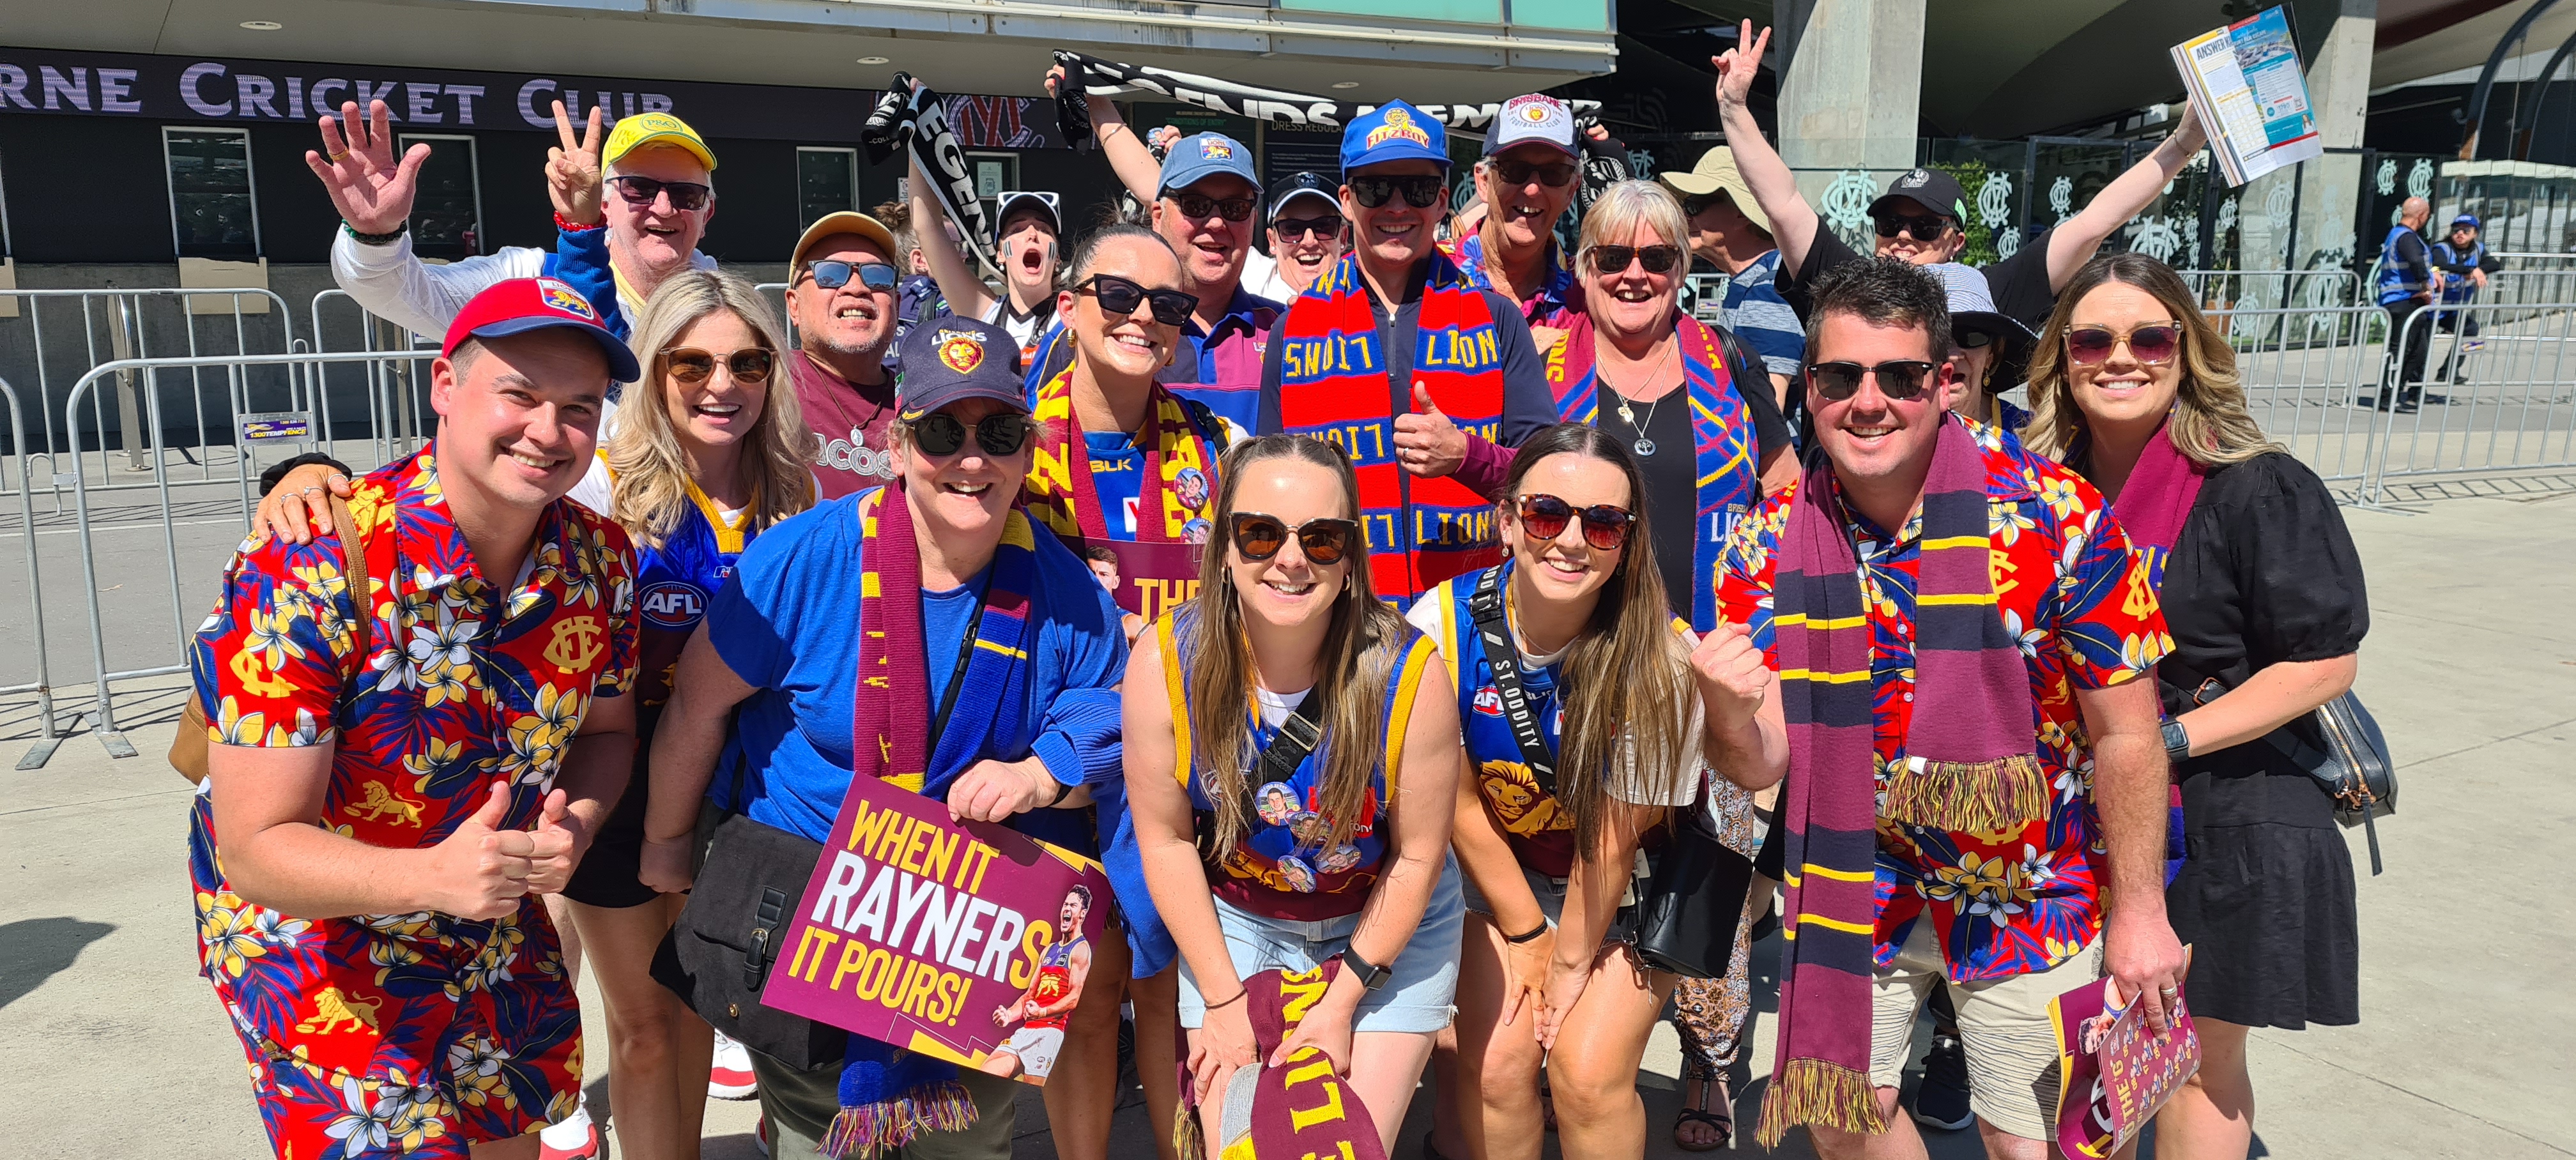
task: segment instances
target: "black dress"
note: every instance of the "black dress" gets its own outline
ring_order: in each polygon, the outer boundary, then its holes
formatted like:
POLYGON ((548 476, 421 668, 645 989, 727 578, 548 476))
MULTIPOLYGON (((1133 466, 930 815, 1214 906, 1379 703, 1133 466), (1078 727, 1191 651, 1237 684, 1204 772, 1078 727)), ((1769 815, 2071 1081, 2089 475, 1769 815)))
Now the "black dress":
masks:
MULTIPOLYGON (((2169 917, 2180 940, 2194 948, 2186 1002, 2197 1014, 2241 1025, 2302 1029, 2308 1022, 2341 1026, 2358 1022, 2356 880, 2326 789, 2260 738, 2180 764, 2187 860, 2168 890, 2169 917)), ((2356 652, 2369 621, 2361 564, 2333 499, 2308 467, 2278 452, 2216 470, 2205 481, 2164 570, 2159 595, 2176 647, 2157 669, 2165 710, 2175 715, 2191 707, 2190 694, 2207 678, 2231 689, 2272 663, 2325 660, 2356 652)))

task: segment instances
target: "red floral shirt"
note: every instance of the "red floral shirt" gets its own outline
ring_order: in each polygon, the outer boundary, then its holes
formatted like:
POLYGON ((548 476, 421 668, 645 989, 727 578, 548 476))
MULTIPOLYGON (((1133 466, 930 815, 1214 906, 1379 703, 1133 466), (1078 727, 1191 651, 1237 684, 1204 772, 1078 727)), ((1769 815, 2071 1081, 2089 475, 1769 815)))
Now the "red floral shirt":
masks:
MULTIPOLYGON (((1970 422, 1988 465, 1991 563, 2001 617, 2023 652, 2036 708, 2037 756, 2057 790, 2048 817, 2000 832, 1950 832, 1880 820, 1878 827, 1876 957, 1882 967, 1892 959, 1918 917, 1929 913, 1953 980, 2005 978, 2054 966, 2088 946, 2098 934, 2102 837, 2091 795, 2093 759, 2074 692, 2115 686, 2146 673, 2173 646, 2149 579, 2100 493, 2073 472, 2003 441, 1992 428, 1970 422)), ((1921 536, 1919 513, 1892 535, 1854 513, 1853 534, 1872 634, 1875 772, 1880 779, 1903 763, 1914 698, 1914 618, 1921 536)), ((1717 593, 1723 618, 1741 624, 1778 667, 1773 617, 1774 560, 1796 490, 1794 486, 1773 496, 1734 526, 1717 593)))

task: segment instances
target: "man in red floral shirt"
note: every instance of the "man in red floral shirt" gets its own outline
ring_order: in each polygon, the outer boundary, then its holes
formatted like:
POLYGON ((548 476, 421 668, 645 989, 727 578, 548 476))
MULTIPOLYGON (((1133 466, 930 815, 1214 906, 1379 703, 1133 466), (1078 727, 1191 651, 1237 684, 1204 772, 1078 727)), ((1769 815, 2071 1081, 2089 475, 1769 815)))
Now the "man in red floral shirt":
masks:
POLYGON ((1983 1140, 1991 1157, 2047 1157, 2054 1132, 2056 1052, 2048 1001, 2109 971, 2160 1020, 2183 959, 2163 910, 2162 884, 2167 776, 2151 667, 2172 645, 2152 591, 2105 499, 2076 475, 1945 411, 1948 322, 1941 285, 1904 262, 1873 259, 1818 283, 1804 371, 1824 461, 1735 526, 1718 585, 1723 623, 1693 657, 1709 696, 1712 764, 1749 789, 1781 780, 1791 962, 1784 963, 1780 1059, 1760 1134, 1767 1140, 1803 1121, 1825 1158, 1924 1156, 1912 1123, 1893 1111, 1914 1017, 1934 985, 1946 985, 1957 1007, 1983 1140))
POLYGON ((580 1091, 580 1016, 539 894, 558 891, 631 770, 636 627, 632 552, 618 526, 562 498, 589 465, 608 384, 637 378, 636 359, 566 283, 543 278, 500 281, 465 304, 432 371, 431 403, 442 419, 435 443, 359 480, 341 536, 300 545, 281 538, 245 544, 191 650, 198 695, 210 711, 210 774, 193 808, 190 861, 203 968, 242 1038, 271 1146, 281 1158, 381 1152, 485 1160, 538 1155, 537 1129, 574 1111, 580 1091), (364 552, 367 592, 350 592, 346 551, 364 552))

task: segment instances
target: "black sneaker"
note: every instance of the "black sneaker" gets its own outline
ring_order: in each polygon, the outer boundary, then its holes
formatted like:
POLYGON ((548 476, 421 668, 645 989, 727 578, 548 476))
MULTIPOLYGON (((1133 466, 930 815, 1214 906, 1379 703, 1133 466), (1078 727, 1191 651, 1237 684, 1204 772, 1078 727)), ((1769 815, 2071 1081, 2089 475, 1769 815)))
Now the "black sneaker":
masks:
POLYGON ((1923 1078, 1916 1094, 1912 1115, 1921 1124, 1953 1131, 1969 1127, 1975 1118, 1969 1105, 1970 1089, 1962 1044, 1954 1036, 1935 1035, 1925 1061, 1923 1078))

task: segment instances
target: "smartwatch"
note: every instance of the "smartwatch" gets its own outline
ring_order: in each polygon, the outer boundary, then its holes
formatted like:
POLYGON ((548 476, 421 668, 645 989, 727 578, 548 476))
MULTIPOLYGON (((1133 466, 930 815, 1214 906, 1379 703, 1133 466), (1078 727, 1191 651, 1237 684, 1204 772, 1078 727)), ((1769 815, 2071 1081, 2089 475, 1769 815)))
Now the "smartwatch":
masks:
POLYGON ((1346 948, 1337 956, 1345 968, 1356 976, 1367 990, 1379 990, 1390 980, 1392 973, 1390 968, 1370 964, 1353 950, 1346 948))
POLYGON ((2178 720, 2168 719, 2162 723, 2161 734, 2164 746, 2170 762, 2177 765, 2190 758, 2190 739, 2183 725, 2178 720))

